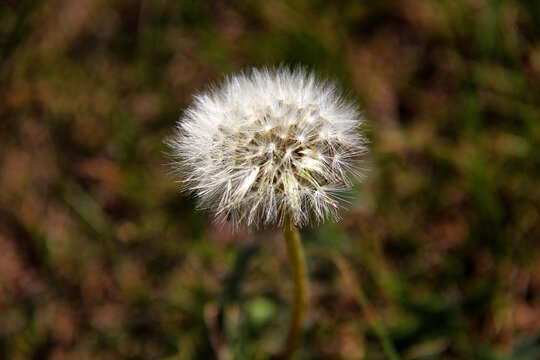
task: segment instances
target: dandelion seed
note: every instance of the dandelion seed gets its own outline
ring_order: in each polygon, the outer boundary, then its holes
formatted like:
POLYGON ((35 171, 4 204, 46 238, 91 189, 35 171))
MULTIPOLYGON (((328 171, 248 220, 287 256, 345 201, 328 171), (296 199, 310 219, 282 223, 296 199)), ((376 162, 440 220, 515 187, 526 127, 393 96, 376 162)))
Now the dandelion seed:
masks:
POLYGON ((303 70, 273 69, 266 68, 261 70, 256 69, 228 77, 223 84, 198 95, 179 121, 175 133, 168 140, 176 159, 176 170, 182 174, 187 190, 197 194, 200 207, 209 209, 220 219, 228 219, 235 225, 243 224, 261 227, 280 225, 287 214, 295 224, 301 226, 331 218, 338 218, 340 194, 351 184, 350 177, 358 176, 358 159, 366 150, 366 140, 360 131, 363 120, 356 106, 345 100, 335 84, 320 80, 314 75, 303 70))

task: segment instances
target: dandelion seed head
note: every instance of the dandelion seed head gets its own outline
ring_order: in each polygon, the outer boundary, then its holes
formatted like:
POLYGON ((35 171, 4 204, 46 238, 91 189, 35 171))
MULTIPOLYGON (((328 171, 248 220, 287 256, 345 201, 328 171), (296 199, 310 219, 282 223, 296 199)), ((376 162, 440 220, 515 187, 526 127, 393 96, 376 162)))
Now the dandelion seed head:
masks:
POLYGON ((345 99, 337 86, 301 69, 291 70, 284 68, 266 69, 256 69, 228 77, 221 85, 200 93, 178 122, 175 132, 168 140, 175 158, 175 168, 181 175, 187 190, 196 194, 200 207, 212 210, 217 219, 230 221, 234 225, 244 224, 248 226, 266 227, 281 224, 285 214, 289 214, 298 227, 330 218, 337 219, 340 201, 343 193, 351 184, 351 178, 361 176, 358 166, 361 155, 367 150, 366 140, 361 131, 363 120, 357 107, 345 99))

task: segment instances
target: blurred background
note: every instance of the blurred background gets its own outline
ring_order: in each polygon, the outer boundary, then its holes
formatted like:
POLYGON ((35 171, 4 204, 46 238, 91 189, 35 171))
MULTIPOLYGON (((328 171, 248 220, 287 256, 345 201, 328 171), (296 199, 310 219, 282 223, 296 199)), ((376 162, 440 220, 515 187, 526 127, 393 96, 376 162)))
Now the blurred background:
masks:
POLYGON ((364 108, 372 150, 366 159, 367 177, 340 222, 303 230, 311 283, 309 319, 297 359, 386 359, 372 325, 328 254, 340 253, 350 262, 350 271, 371 302, 403 359, 540 359, 540 4, 535 1, 469 0, 297 1, 95 0, 1 0, 0 11, 0 359, 264 359, 279 346, 288 325, 291 283, 284 244, 280 232, 236 233, 213 223, 208 214, 194 211, 194 200, 180 194, 180 186, 171 177, 163 141, 195 92, 233 71, 268 64, 302 64, 338 80, 364 108))

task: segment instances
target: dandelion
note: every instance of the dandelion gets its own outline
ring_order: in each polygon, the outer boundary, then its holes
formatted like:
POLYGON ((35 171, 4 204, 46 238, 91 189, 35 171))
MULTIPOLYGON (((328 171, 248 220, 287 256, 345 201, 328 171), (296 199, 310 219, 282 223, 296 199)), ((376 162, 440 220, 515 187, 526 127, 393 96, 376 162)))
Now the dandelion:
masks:
POLYGON ((282 225, 286 215, 290 216, 296 226, 302 226, 329 218, 336 219, 344 191, 351 185, 351 176, 359 176, 357 159, 366 149, 366 140, 358 132, 363 121, 356 107, 345 100, 335 84, 317 79, 315 75, 302 70, 291 71, 282 68, 257 70, 229 77, 223 84, 198 95, 178 123, 176 133, 168 140, 177 159, 177 168, 185 182, 187 190, 196 194, 201 208, 210 209, 219 220, 227 220, 236 226, 240 224, 259 227, 282 225))
POLYGON ((339 207, 353 178, 362 177, 357 165, 360 157, 366 150, 366 140, 361 131, 363 119, 357 107, 345 99, 337 84, 322 80, 302 69, 265 68, 261 70, 256 69, 226 78, 223 83, 197 95, 178 123, 175 132, 168 140, 175 159, 175 170, 181 174, 186 190, 196 194, 200 207, 212 211, 218 220, 227 220, 235 226, 260 227, 283 226, 294 280, 294 302, 288 336, 281 354, 285 358, 291 355, 299 338, 307 300, 305 263, 297 227, 339 217, 339 207))

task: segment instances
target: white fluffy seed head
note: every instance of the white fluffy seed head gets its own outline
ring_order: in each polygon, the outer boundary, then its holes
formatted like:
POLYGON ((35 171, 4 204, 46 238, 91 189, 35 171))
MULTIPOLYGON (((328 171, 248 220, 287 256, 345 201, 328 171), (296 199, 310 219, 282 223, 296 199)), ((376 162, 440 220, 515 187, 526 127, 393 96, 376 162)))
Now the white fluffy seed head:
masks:
POLYGON ((284 68, 271 69, 265 68, 231 76, 220 85, 196 96, 193 103, 179 120, 175 132, 167 141, 173 151, 175 169, 181 176, 187 190, 196 194, 201 207, 212 210, 218 220, 228 220, 234 225, 244 224, 248 226, 266 227, 281 224, 286 213, 290 214, 297 227, 329 218, 337 219, 341 195, 350 185, 350 177, 361 177, 357 163, 366 150, 366 140, 361 131, 363 120, 356 106, 347 101, 334 83, 319 80, 315 75, 302 69, 292 70, 284 68))

